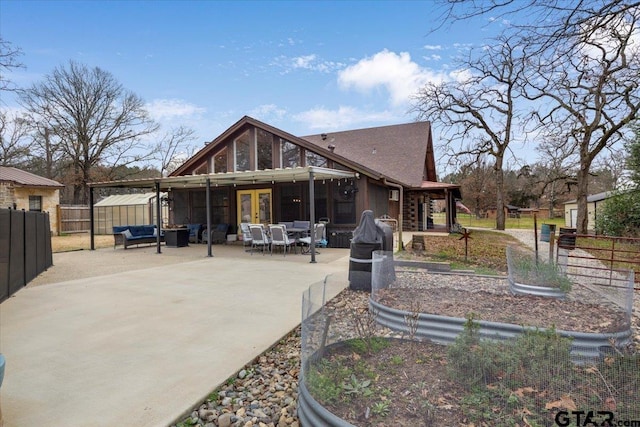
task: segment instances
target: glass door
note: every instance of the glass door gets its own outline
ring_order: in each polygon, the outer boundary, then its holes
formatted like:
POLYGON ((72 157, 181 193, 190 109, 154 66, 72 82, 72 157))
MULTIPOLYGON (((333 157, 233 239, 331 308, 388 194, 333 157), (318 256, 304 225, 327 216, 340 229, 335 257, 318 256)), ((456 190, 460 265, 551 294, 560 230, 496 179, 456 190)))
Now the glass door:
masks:
POLYGON ((258 189, 256 190, 241 190, 237 191, 237 211, 240 222, 251 223, 261 223, 265 225, 272 223, 272 193, 271 189, 258 189))

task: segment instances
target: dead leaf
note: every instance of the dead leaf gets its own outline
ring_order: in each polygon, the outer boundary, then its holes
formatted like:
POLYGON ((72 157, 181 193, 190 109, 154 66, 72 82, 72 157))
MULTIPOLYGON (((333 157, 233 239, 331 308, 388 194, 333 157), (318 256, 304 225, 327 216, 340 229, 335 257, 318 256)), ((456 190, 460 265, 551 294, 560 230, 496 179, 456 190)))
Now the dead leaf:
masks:
POLYGON ((524 388, 520 388, 514 391, 514 394, 519 397, 524 397, 525 393, 533 393, 537 391, 534 388, 530 387, 522 387, 524 388))
POLYGON ((352 353, 352 359, 355 361, 357 361, 361 359, 361 356, 356 353, 352 353))
POLYGON ((548 402, 544 407, 549 410, 555 408, 571 410, 577 410, 577 407, 575 403, 571 398, 571 397, 567 395, 563 395, 558 401, 548 402))
POLYGON ((609 411, 615 411, 617 408, 617 406, 615 398, 610 396, 611 397, 606 398, 604 402, 605 409, 609 411))

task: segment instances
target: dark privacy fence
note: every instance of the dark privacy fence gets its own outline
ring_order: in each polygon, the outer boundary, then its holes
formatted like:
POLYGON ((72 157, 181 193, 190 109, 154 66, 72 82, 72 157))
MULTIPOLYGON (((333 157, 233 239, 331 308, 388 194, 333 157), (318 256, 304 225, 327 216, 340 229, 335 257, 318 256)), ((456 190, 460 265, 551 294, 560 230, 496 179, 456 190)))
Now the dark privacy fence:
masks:
POLYGON ((49 214, 45 212, 22 211, 7 209, 0 209, 0 303, 23 287, 40 273, 53 265, 49 214))

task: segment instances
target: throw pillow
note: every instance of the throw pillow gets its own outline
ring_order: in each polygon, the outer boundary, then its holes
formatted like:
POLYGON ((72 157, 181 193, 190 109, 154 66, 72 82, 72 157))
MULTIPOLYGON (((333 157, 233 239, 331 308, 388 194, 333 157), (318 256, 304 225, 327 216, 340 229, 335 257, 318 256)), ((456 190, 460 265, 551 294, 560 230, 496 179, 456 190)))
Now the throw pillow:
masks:
POLYGON ((153 234, 154 237, 157 237, 157 227, 154 227, 153 234))
POLYGON ((126 239, 131 239, 133 237, 131 232, 128 228, 121 233, 125 236, 126 239))

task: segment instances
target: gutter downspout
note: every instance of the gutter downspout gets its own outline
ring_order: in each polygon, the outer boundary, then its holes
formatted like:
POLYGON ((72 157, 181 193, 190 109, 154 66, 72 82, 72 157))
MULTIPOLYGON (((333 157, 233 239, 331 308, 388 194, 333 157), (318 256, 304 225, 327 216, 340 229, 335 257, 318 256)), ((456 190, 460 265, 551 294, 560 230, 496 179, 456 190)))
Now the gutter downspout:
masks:
POLYGON ((388 182, 386 178, 383 178, 383 183, 387 186, 393 187, 399 190, 399 202, 398 235, 398 251, 404 251, 404 246, 402 237, 403 221, 403 186, 395 183, 388 182))

